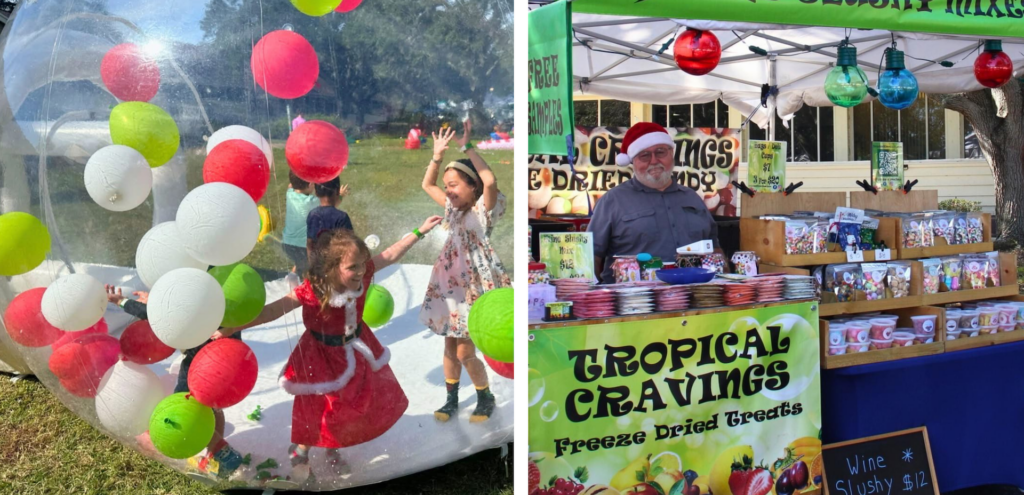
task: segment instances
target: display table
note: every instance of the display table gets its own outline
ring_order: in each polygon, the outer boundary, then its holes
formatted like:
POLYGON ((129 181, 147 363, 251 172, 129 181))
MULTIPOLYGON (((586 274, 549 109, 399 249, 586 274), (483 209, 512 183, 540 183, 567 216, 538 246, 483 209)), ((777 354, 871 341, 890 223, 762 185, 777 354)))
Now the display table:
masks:
POLYGON ((927 425, 939 487, 944 492, 986 484, 1008 484, 1024 488, 1024 341, 894 361, 822 371, 823 440, 826 444, 927 425))

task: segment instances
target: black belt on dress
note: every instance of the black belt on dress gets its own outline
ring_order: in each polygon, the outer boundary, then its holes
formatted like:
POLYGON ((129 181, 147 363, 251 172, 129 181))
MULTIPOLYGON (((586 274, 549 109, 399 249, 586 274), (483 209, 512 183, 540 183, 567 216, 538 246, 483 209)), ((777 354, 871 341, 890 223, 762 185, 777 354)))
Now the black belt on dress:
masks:
POLYGON ((317 340, 325 345, 335 347, 344 345, 359 337, 361 333, 361 324, 352 335, 328 335, 310 330, 311 335, 317 340))

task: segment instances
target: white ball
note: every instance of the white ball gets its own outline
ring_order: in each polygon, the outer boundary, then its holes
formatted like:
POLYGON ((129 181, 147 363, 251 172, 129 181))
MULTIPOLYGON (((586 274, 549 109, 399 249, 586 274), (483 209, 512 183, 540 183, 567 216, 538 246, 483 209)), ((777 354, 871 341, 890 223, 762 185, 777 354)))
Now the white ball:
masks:
POLYGON ((214 133, 209 139, 207 145, 207 155, 219 144, 225 141, 236 139, 247 141, 263 151, 268 161, 268 164, 273 168, 274 159, 272 148, 266 139, 257 131, 249 127, 238 125, 232 125, 220 129, 214 133))
POLYGON ((79 273, 63 276, 52 283, 46 290, 41 301, 41 311, 45 319, 52 325, 62 330, 71 332, 84 330, 98 323, 104 316, 108 303, 104 286, 101 282, 91 276, 79 273))
POLYGON ((108 370, 100 382, 95 399, 98 419, 105 428, 118 435, 134 437, 148 431, 150 418, 157 405, 164 397, 163 385, 159 377, 151 370, 145 366, 121 360, 108 370))
POLYGON ((195 268, 179 268, 167 273, 155 283, 149 295, 147 311, 151 327, 155 335, 168 346, 182 350, 197 347, 211 337, 223 320, 226 304, 222 289, 217 280, 206 272, 195 268))
POLYGON ((121 212, 131 210, 142 204, 148 197, 152 188, 153 178, 150 166, 141 153, 129 147, 120 145, 109 145, 94 153, 87 162, 84 172, 85 187, 93 200, 102 207, 110 211, 121 212))
POLYGON ((147 287, 152 287, 160 277, 172 270, 179 268, 186 268, 206 269, 209 265, 197 260, 188 254, 183 243, 175 222, 171 221, 159 224, 148 231, 143 237, 139 244, 136 255, 136 266, 139 277, 147 287))
POLYGON ((256 205, 247 192, 229 183, 218 182, 201 185, 187 194, 179 206, 176 216, 176 224, 183 243, 189 255, 196 259, 209 265, 223 266, 239 262, 249 254, 256 245, 260 230, 260 216, 256 205))

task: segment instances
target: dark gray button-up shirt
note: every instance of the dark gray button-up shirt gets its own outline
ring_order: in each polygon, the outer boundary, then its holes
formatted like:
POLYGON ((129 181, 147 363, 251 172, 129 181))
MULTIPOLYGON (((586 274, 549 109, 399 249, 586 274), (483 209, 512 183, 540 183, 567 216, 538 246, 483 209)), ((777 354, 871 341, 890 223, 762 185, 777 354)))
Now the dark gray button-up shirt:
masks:
POLYGON ((594 256, 604 258, 604 269, 600 277, 604 283, 614 283, 614 278, 611 268, 613 255, 635 255, 646 252, 663 260, 674 262, 677 248, 702 240, 711 239, 715 247, 719 247, 717 227, 712 216, 698 194, 691 189, 674 183, 664 191, 658 191, 642 185, 635 177, 613 188, 599 200, 592 216, 588 231, 594 234, 594 256))

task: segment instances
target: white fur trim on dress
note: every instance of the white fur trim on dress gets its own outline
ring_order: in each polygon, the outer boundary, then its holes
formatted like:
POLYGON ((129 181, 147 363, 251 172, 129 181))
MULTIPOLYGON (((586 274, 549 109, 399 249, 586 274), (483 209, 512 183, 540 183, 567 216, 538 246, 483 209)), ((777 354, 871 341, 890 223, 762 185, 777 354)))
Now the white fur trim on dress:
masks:
POLYGON ((390 350, 385 346, 380 359, 374 357, 372 351, 362 340, 357 338, 343 346, 346 354, 346 369, 337 379, 327 382, 305 383, 297 383, 287 380, 283 375, 283 370, 278 382, 289 395, 321 395, 344 389, 355 374, 355 351, 359 351, 365 358, 369 364, 372 371, 377 372, 390 362, 390 350))
POLYGON ((336 308, 344 308, 346 317, 345 326, 345 333, 347 337, 353 335, 358 328, 357 313, 357 299, 363 295, 364 287, 361 286, 358 291, 347 291, 343 293, 339 293, 332 290, 329 302, 329 305, 336 308))
POLYGON ((675 144, 671 137, 668 133, 658 132, 650 132, 634 140, 629 146, 627 152, 630 161, 643 151, 651 147, 658 145, 670 145, 675 151, 675 144))

